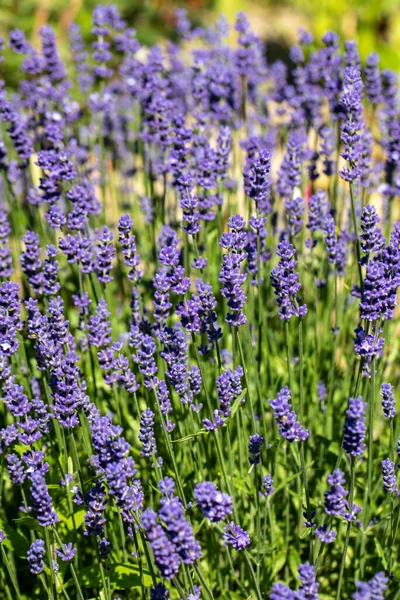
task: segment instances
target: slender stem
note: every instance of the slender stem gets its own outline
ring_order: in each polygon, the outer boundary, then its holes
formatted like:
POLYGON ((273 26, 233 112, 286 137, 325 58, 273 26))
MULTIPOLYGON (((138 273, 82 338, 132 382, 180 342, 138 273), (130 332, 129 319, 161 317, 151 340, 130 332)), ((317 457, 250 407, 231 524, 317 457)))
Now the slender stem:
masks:
MULTIPOLYGON (((204 391, 205 395, 207 408, 210 418, 213 418, 213 414, 212 407, 205 376, 204 368, 198 352, 195 338, 192 332, 192 336, 193 344, 195 349, 196 357, 201 376, 204 391)), ((229 481, 224 459, 223 452, 219 435, 218 429, 214 429, 214 440, 215 438, 217 452, 222 471, 225 484, 228 490, 231 491, 231 485, 229 481)), ((234 505, 234 513, 236 519, 237 517, 236 509, 234 505)), ((232 492, 230 496, 233 496, 232 492)))
POLYGON ((293 375, 292 362, 290 344, 289 321, 285 321, 285 337, 286 349, 287 363, 289 383, 289 387, 292 395, 292 397, 294 392, 293 381, 293 375))
POLYGON ((300 376, 299 380, 300 394, 300 403, 299 418, 301 423, 303 424, 304 412, 304 355, 303 332, 303 322, 302 318, 299 318, 298 323, 299 323, 298 327, 299 349, 299 366, 300 376))
POLYGON ((355 458, 353 457, 349 460, 351 460, 351 475, 350 482, 349 505, 350 519, 347 526, 345 542, 342 557, 336 595, 336 600, 340 600, 340 596, 345 565, 350 536, 352 524, 351 515, 352 515, 353 507, 354 488, 355 480, 355 458))
POLYGON ((18 583, 14 575, 14 573, 9 562, 6 552, 4 548, 3 544, 0 544, 3 562, 4 562, 6 569, 8 573, 14 589, 15 591, 15 596, 17 600, 22 600, 19 592, 18 583))
POLYGON ((256 525, 257 547, 257 567, 256 571, 257 583, 259 586, 260 582, 260 561, 261 539, 261 514, 260 501, 258 493, 258 472, 257 465, 255 465, 254 472, 255 497, 256 501, 256 525))
POLYGON ((187 506, 187 504, 184 491, 183 486, 177 465, 174 451, 173 446, 171 442, 170 436, 166 428, 155 388, 153 386, 153 391, 155 402, 159 415, 161 422, 165 440, 168 452, 170 456, 180 497, 185 509, 187 506))
POLYGON ((248 376, 246 363, 245 359, 238 326, 235 330, 239 352, 244 373, 247 390, 247 396, 249 400, 250 416, 253 430, 255 433, 257 429, 256 424, 255 418, 254 409, 248 376))
MULTIPOLYGON (((76 587, 77 592, 80 600, 84 600, 84 597, 79 582, 76 571, 72 562, 70 564, 72 573, 76 587)), ((64 545, 54 525, 53 527, 53 531, 56 539, 58 543, 61 547, 63 550, 64 546, 64 545)))
POLYGON ((47 527, 44 527, 44 532, 46 549, 47 557, 49 564, 51 575, 52 584, 53 592, 50 591, 50 597, 56 599, 57 597, 57 589, 55 576, 53 562, 51 549, 49 532, 47 527))
POLYGON ((203 574, 197 562, 195 562, 193 566, 200 581, 205 591, 210 599, 210 600, 214 600, 214 597, 212 592, 206 580, 205 579, 203 574))
POLYGON ((252 579, 254 586, 256 594, 258 600, 262 600, 262 596, 260 590, 255 573, 253 568, 247 551, 245 549, 244 552, 244 556, 247 564, 251 579, 252 579))
POLYGON ((369 518, 371 498, 372 484, 373 462, 373 439, 374 421, 375 403, 376 381, 376 360, 375 357, 372 361, 371 370, 371 380, 370 399, 368 409, 369 414, 368 425, 369 429, 368 434, 368 457, 367 480, 367 490, 366 497, 367 505, 365 508, 365 524, 369 523, 369 518))
POLYGON ((360 288, 361 291, 363 288, 363 282, 361 262, 361 254, 359 238, 358 231, 357 220, 355 206, 355 202, 353 186, 352 181, 349 184, 350 191, 351 205, 351 210, 355 237, 356 249, 357 262, 359 278, 360 288))

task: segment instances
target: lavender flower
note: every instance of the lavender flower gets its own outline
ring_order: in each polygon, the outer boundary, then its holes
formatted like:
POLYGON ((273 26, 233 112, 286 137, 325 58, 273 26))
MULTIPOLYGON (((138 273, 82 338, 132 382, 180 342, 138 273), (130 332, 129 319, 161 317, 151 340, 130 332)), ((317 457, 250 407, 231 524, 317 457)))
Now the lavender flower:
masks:
POLYGON ((384 600, 385 594, 387 590, 389 579, 383 572, 379 572, 368 582, 363 582, 357 581, 356 584, 357 591, 351 596, 355 600, 367 600, 371 599, 376 600, 384 600))
POLYGON ((277 254, 280 258, 279 264, 271 272, 271 284, 274 289, 277 301, 280 320, 288 321, 293 316, 304 317, 307 311, 307 306, 299 304, 297 296, 301 286, 298 280, 300 276, 294 271, 298 262, 294 259, 295 251, 292 245, 287 242, 280 242, 277 247, 277 254))
POLYGON ((262 487, 263 489, 259 494, 266 497, 267 498, 273 495, 275 491, 274 487, 274 481, 271 475, 269 474, 265 476, 264 475, 262 482, 262 487))
POLYGON ((362 97, 363 85, 360 73, 358 69, 354 67, 347 67, 344 71, 344 82, 343 91, 341 97, 341 103, 345 113, 345 121, 341 128, 341 139, 345 148, 341 155, 348 163, 348 166, 344 167, 341 172, 341 177, 347 181, 351 182, 358 178, 360 174, 360 169, 358 163, 360 152, 360 131, 364 127, 363 114, 362 97))
POLYGON ((97 235, 98 243, 96 247, 96 258, 94 268, 96 274, 99 281, 105 284, 110 282, 114 279, 110 274, 112 262, 116 254, 115 248, 112 246, 113 234, 105 225, 101 230, 99 230, 97 235))
POLYGON ((381 78, 379 70, 379 55, 373 52, 369 54, 366 60, 365 73, 365 89, 366 95, 369 101, 373 104, 377 105, 383 101, 382 84, 381 78))
POLYGON ((384 245, 385 240, 381 231, 377 225, 380 221, 374 206, 368 205, 363 208, 361 219, 361 225, 362 233, 360 236, 360 244, 363 251, 367 256, 372 252, 380 252, 384 245))
POLYGON ((184 564, 192 564, 201 557, 201 552, 200 545, 195 539, 193 531, 189 522, 185 519, 184 514, 183 505, 178 497, 170 495, 162 498, 160 505, 159 517, 164 524, 169 538, 172 543, 175 550, 182 560, 184 564))
POLYGON ((386 491, 395 495, 399 495, 399 491, 397 486, 395 468, 395 463, 388 458, 381 462, 382 471, 383 485, 386 491))
POLYGON ((161 583, 158 583, 151 589, 150 594, 150 600, 163 600, 169 597, 169 593, 165 586, 161 583))
POLYGON ((154 419, 155 415, 148 407, 142 414, 140 418, 140 432, 138 436, 141 442, 143 447, 141 451, 142 456, 150 457, 154 454, 155 456, 157 452, 155 439, 154 434, 154 419))
POLYGON ((259 464, 260 460, 260 456, 261 448, 264 444, 264 439, 261 435, 256 433, 256 434, 250 436, 249 446, 248 447, 249 457, 249 461, 251 465, 259 464))
POLYGON ((47 488, 46 482, 44 476, 41 471, 37 470, 30 475, 31 485, 31 496, 32 498, 31 503, 39 524, 45 527, 49 527, 60 521, 54 509, 52 504, 52 500, 47 488))
POLYGON ((316 576, 314 567, 310 563, 306 563, 299 566, 299 577, 301 584, 299 588, 297 596, 298 596, 299 600, 318 600, 318 591, 319 585, 316 581, 316 576))
POLYGON ((232 512, 232 498, 228 495, 219 491, 218 490, 215 484, 205 481, 204 482, 196 484, 194 492, 194 497, 204 516, 212 522, 219 522, 226 519, 232 512))
POLYGON ((246 531, 245 531, 238 525, 232 520, 228 525, 225 526, 224 531, 223 539, 225 546, 232 546, 235 550, 240 551, 244 550, 250 543, 250 538, 246 531))
POLYGON ((232 232, 223 235, 220 241, 220 245, 228 250, 228 254, 224 254, 219 280, 224 285, 221 289, 221 295, 227 299, 228 307, 230 311, 227 315, 226 322, 235 327, 245 324, 247 320, 242 310, 246 301, 246 297, 241 287, 244 283, 246 279, 246 275, 241 272, 241 264, 246 257, 243 251, 245 243, 244 231, 245 221, 238 215, 236 215, 228 220, 228 225, 232 232))
POLYGON ((381 392, 380 394, 382 398, 382 402, 381 402, 383 409, 384 416, 387 418, 392 419, 396 416, 396 404, 393 392, 393 385, 386 383, 381 384, 381 392))
POLYGON ((277 583, 273 585, 272 591, 269 597, 272 600, 297 600, 296 592, 292 591, 289 587, 284 584, 277 583))
POLYGON ((142 272, 140 268, 138 268, 140 263, 140 257, 136 249, 136 242, 135 235, 130 233, 133 225, 131 217, 126 214, 120 217, 118 225, 118 231, 119 235, 118 240, 121 245, 125 265, 129 267, 130 270, 128 276, 131 281, 138 281, 142 276, 142 272))
POLYGON ((342 516, 346 505, 345 503, 345 499, 349 492, 343 487, 345 483, 345 478, 344 474, 340 469, 336 469, 331 475, 328 475, 328 481, 330 488, 325 493, 325 500, 324 507, 328 515, 333 516, 342 516))
POLYGON ((277 395, 276 399, 269 401, 270 405, 274 412, 274 415, 282 437, 291 443, 298 441, 303 441, 307 440, 309 436, 309 432, 300 425, 297 420, 296 413, 291 410, 291 394, 289 389, 286 385, 277 395))
POLYGON ((337 532, 328 528, 328 525, 322 525, 324 526, 317 527, 314 532, 317 537, 319 538, 322 543, 326 544, 333 543, 335 540, 337 536, 337 532))
POLYGON ((171 579, 177 575, 179 570, 181 560, 173 544, 168 537, 166 531, 157 521, 157 514, 151 509, 146 509, 141 516, 141 525, 147 533, 151 549, 153 553, 155 564, 164 578, 171 579))
POLYGON ((73 547, 71 542, 63 545, 60 549, 56 549, 56 552, 63 562, 68 562, 72 561, 76 553, 76 548, 73 547))
POLYGON ((359 396, 355 398, 349 398, 349 407, 346 413, 346 419, 343 431, 343 448, 350 456, 355 457, 362 455, 365 449, 365 445, 364 440, 366 431, 365 418, 365 413, 366 403, 364 403, 362 397, 359 396))
POLYGON ((31 544, 29 549, 27 553, 27 558, 29 565, 29 569, 32 574, 37 575, 44 571, 45 566, 43 559, 45 555, 45 542, 41 539, 37 539, 31 544))

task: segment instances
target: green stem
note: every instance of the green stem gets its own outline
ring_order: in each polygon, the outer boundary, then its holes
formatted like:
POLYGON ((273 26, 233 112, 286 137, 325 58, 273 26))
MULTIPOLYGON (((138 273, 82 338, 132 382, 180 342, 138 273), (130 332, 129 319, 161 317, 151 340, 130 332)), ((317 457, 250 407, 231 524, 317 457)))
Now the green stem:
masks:
POLYGON ((289 387, 293 398, 294 391, 293 380, 293 375, 292 362, 290 344, 289 321, 285 321, 285 337, 286 349, 287 363, 289 383, 289 387))
POLYGON ((250 417, 253 431, 255 432, 257 431, 254 410, 250 388, 246 363, 240 336, 239 329, 237 326, 235 330, 240 357, 243 368, 247 390, 247 396, 249 400, 250 413, 250 417))
POLYGON ((207 595, 210 599, 210 600, 214 600, 214 597, 212 592, 206 580, 205 579, 203 574, 197 562, 195 562, 193 566, 200 581, 207 595))
POLYGON ((355 206, 354 192, 352 183, 350 182, 349 186, 350 190, 351 206, 351 210, 355 237, 356 247, 356 253, 358 270, 360 286, 360 290, 364 289, 363 288, 363 282, 361 262, 361 254, 357 222, 355 206))
POLYGON ((255 573, 253 568, 247 551, 245 549, 244 551, 244 555, 248 568, 250 576, 253 582, 256 594, 258 600, 262 600, 262 596, 260 590, 255 573))
POLYGON ((14 589, 15 590, 15 594, 16 600, 22 600, 19 592, 18 583, 14 576, 13 570, 12 570, 6 553, 3 544, 1 543, 0 545, 1 549, 2 557, 4 564, 8 573, 14 589))
POLYGON ((57 597, 57 589, 55 576, 51 549, 49 532, 47 527, 44 527, 44 532, 46 549, 47 557, 49 564, 51 575, 52 586, 53 592, 50 591, 50 598, 55 600, 57 597))
MULTIPOLYGON (((346 533, 345 543, 344 546, 341 563, 337 589, 336 596, 336 600, 340 600, 340 596, 345 565, 351 530, 352 524, 352 519, 348 523, 346 533)), ((355 458, 353 457, 349 460, 351 460, 351 475, 350 482, 349 505, 350 519, 353 509, 354 488, 355 482, 355 458)))

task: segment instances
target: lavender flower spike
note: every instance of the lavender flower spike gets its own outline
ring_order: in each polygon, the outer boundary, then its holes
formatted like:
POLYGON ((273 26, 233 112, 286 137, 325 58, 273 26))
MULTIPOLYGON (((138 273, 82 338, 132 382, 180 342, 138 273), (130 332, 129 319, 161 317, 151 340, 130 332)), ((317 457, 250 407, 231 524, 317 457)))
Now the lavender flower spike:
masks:
POLYGON ((363 401, 362 397, 358 396, 357 398, 349 398, 349 407, 346 413, 347 417, 344 425, 343 446, 344 449, 350 456, 355 457, 362 455, 365 449, 365 445, 364 440, 366 432, 365 417, 365 410, 367 405, 363 401))
POLYGON ((270 405, 274 412, 275 417, 281 436, 291 443, 298 441, 303 441, 307 440, 309 436, 308 430, 304 429, 297 420, 296 414, 293 410, 290 402, 291 398, 291 394, 289 389, 286 385, 277 395, 276 399, 270 401, 270 405))
POLYGON ((380 394, 382 398, 382 402, 381 402, 383 409, 384 416, 387 418, 392 419, 396 416, 396 405, 393 392, 393 386, 388 383, 383 383, 381 386, 381 392, 380 394))

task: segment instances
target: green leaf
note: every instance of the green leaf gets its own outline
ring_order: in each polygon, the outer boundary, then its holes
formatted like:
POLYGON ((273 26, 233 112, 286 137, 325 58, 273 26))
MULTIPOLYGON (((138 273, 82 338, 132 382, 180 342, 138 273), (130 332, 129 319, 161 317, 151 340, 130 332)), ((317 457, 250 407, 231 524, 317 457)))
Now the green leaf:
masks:
POLYGON ((298 574, 297 574, 299 563, 300 565, 300 557, 297 550, 294 546, 290 546, 288 554, 288 561, 289 567, 293 577, 297 578, 298 574))
POLYGON ((224 426, 228 426, 226 425, 232 420, 238 409, 241 403, 247 392, 247 388, 244 388, 242 392, 235 400, 232 406, 231 411, 229 416, 226 420, 224 424, 224 426))
POLYGON ((3 543, 6 547, 13 551, 18 557, 25 557, 30 545, 28 540, 20 533, 13 527, 6 524, 0 519, 0 529, 4 531, 6 537, 3 543))
POLYGON ((301 472, 300 471, 283 480, 279 486, 275 488, 275 494, 281 490, 282 489, 286 487, 286 485, 295 479, 301 476, 301 472))
POLYGON ((312 533, 312 529, 309 527, 307 528, 306 528, 304 532, 300 535, 300 539, 304 539, 308 537, 312 533))
POLYGON ((100 569, 98 565, 91 565, 84 568, 79 571, 77 575, 80 584, 85 587, 98 587, 101 583, 101 578, 100 569))
POLYGON ((203 429, 193 434, 188 435, 182 438, 176 440, 172 440, 172 443, 178 443, 187 441, 196 437, 200 435, 204 435, 209 433, 209 431, 203 429))
MULTIPOLYGON (((128 563, 112 564, 110 571, 110 582, 118 589, 128 589, 141 587, 140 572, 138 566, 128 563)), ((149 588, 152 584, 152 578, 149 571, 143 569, 143 575, 144 585, 149 588)))
POLYGON ((13 520, 16 524, 16 526, 26 527, 27 528, 31 530, 40 531, 42 531, 42 528, 38 523, 36 519, 30 516, 26 515, 23 516, 13 520))
POLYGON ((285 550, 282 550, 277 556, 274 563, 271 576, 271 579, 274 579, 284 566, 286 562, 287 554, 285 550))
MULTIPOLYGON (((109 574, 111 585, 113 589, 122 589, 141 588, 140 573, 138 566, 130 563, 121 563, 117 564, 111 564, 109 574)), ((91 565, 80 570, 78 576, 80 584, 84 587, 97 587, 101 586, 101 573, 98 565, 91 565)), ((148 570, 143 569, 144 586, 149 587, 152 585, 152 578, 148 570)))
POLYGON ((388 567, 385 555, 385 553, 379 540, 375 537, 374 536, 374 541, 377 553, 379 557, 382 561, 382 565, 386 571, 388 567))
POLYGON ((75 524, 76 529, 77 529, 81 526, 84 521, 84 519, 86 512, 83 508, 82 510, 78 510, 74 515, 67 518, 65 522, 68 531, 73 531, 74 529, 74 522, 75 524))

